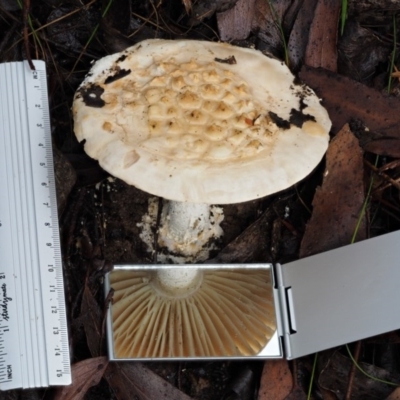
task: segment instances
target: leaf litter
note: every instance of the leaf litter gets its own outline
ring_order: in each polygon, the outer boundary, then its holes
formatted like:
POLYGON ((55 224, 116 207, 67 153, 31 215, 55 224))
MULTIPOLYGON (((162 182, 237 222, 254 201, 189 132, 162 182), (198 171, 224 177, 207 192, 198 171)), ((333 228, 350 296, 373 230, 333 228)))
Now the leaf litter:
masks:
MULTIPOLYGON (((346 244, 351 238, 371 175, 374 179, 370 206, 359 233, 359 239, 392 231, 400 228, 400 199, 398 185, 400 178, 399 98, 400 82, 395 78, 389 97, 385 92, 388 78, 393 39, 392 19, 400 10, 398 2, 391 0, 348 1, 348 16, 343 37, 337 31, 338 2, 318 0, 224 1, 212 0, 201 2, 171 0, 157 3, 125 1, 113 2, 105 15, 100 3, 93 1, 80 5, 62 0, 32 1, 29 10, 32 22, 28 46, 24 46, 21 26, 22 12, 8 0, 0 0, 0 38, 1 62, 19 60, 30 55, 47 60, 54 144, 58 150, 57 171, 64 259, 71 339, 74 379, 71 387, 45 392, 48 398, 127 399, 136 397, 140 399, 220 399, 224 398, 259 399, 266 393, 272 398, 306 398, 313 356, 294 362, 216 362, 194 364, 182 363, 128 363, 108 364, 104 344, 104 318, 106 306, 101 282, 110 264, 121 262, 149 263, 153 260, 139 240, 137 224, 147 210, 148 196, 116 180, 110 180, 98 166, 86 157, 74 137, 70 112, 73 93, 90 67, 92 60, 150 37, 206 39, 234 38, 237 44, 255 47, 282 59, 288 53, 290 67, 320 96, 332 119, 334 138, 327 154, 325 169, 322 164, 307 179, 281 194, 254 202, 226 207, 225 236, 213 258, 216 262, 284 262, 346 244), (319 234, 313 237, 313 226, 319 234), (128 198, 133 206, 126 207, 128 198), (375 166, 376 154, 380 156, 375 166)), ((329 366, 319 363, 312 393, 315 398, 344 398, 350 360, 337 351, 329 366)), ((380 358, 370 354, 381 354, 381 344, 392 340, 394 334, 364 341, 360 357, 369 373, 397 381, 400 367, 393 361, 383 363, 384 369, 372 364, 380 358)), ((386 388, 357 372, 352 383, 354 400, 367 398, 363 388, 369 388, 384 399, 394 388, 386 388)), ((8 392, 6 398, 42 398, 43 390, 24 392, 8 392)), ((399 341, 396 335, 390 352, 398 352, 399 341)), ((400 56, 395 54, 395 66, 400 68, 400 56)))
MULTIPOLYGON (((355 231, 364 201, 363 166, 363 153, 357 139, 346 124, 341 131, 332 139, 326 155, 326 164, 322 186, 316 190, 313 201, 313 213, 306 227, 300 250, 301 258, 350 244, 355 231)), ((356 235, 356 241, 366 239, 366 226, 365 219, 363 219, 356 235)))

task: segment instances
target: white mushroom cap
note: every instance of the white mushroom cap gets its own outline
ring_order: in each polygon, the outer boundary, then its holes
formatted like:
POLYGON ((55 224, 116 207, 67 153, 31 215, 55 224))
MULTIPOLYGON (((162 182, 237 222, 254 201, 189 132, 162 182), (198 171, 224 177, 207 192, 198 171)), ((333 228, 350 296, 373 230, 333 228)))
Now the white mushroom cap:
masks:
POLYGON ((307 176, 319 162, 327 149, 331 124, 326 111, 313 91, 303 85, 296 84, 293 75, 284 64, 255 50, 236 47, 225 43, 180 40, 172 41, 155 39, 144 41, 122 52, 108 56, 96 62, 75 95, 73 107, 76 135, 79 141, 85 141, 85 151, 111 174, 145 191, 171 200, 215 204, 237 203, 265 196, 287 188, 307 176))
POLYGON ((160 285, 157 275, 150 270, 118 270, 110 273, 110 285, 115 290, 113 299, 112 312, 114 347, 114 357, 119 358, 163 358, 200 356, 205 357, 248 356, 257 355, 266 345, 276 330, 275 315, 269 271, 241 269, 235 270, 199 270, 194 268, 197 278, 188 285, 186 291, 181 286, 175 295, 168 286, 160 285))

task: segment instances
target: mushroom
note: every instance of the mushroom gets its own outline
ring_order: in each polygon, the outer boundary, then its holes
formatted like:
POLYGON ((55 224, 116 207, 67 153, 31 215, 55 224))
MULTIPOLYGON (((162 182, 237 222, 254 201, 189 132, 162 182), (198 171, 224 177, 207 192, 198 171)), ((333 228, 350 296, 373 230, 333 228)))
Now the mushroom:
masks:
POLYGON ((185 40, 173 41, 155 39, 144 41, 119 53, 105 57, 96 62, 75 95, 73 109, 76 137, 84 143, 85 151, 109 173, 142 190, 166 199, 159 234, 159 243, 168 249, 169 253, 182 255, 184 261, 197 262, 207 258, 206 243, 223 235, 219 224, 223 218, 221 209, 210 208, 211 204, 237 203, 255 199, 286 189, 308 175, 320 161, 327 148, 331 123, 326 111, 313 91, 307 87, 298 83, 284 63, 255 50, 236 47, 228 44, 185 40))
POLYGON ((112 309, 114 349, 115 359, 144 358, 207 357, 248 356, 257 355, 266 345, 276 331, 276 327, 270 270, 251 268, 198 269, 192 266, 175 266, 189 275, 190 285, 185 282, 180 282, 181 286, 177 287, 175 279, 175 272, 172 268, 127 270, 116 270, 110 274, 110 284, 115 291, 112 309))
MULTIPOLYGON (((284 63, 253 49, 245 49, 222 43, 181 40, 173 41, 155 39, 144 41, 119 53, 108 56, 96 62, 75 95, 73 109, 76 136, 84 145, 85 151, 109 173, 142 190, 165 199, 158 241, 175 255, 181 255, 186 262, 198 262, 207 258, 206 244, 221 235, 222 213, 209 205, 236 203, 256 199, 288 188, 308 175, 322 159, 328 145, 331 122, 315 93, 310 88, 298 83, 284 63)), ((221 272, 176 266, 150 273, 131 271, 127 276, 117 271, 111 274, 112 285, 116 291, 116 301, 113 307, 115 341, 123 356, 158 356, 251 354, 269 341, 274 314, 271 310, 272 293, 258 291, 257 283, 260 278, 254 271, 248 279, 246 270, 239 278, 229 279, 221 272), (253 303, 242 293, 261 293, 253 303), (242 311, 248 306, 257 310, 256 317, 242 311), (228 331, 215 333, 222 325, 226 325, 228 331), (131 319, 125 318, 129 312, 136 316, 131 319), (217 347, 226 341, 229 348, 217 347), (246 336, 245 343, 238 341, 241 336, 246 336)))

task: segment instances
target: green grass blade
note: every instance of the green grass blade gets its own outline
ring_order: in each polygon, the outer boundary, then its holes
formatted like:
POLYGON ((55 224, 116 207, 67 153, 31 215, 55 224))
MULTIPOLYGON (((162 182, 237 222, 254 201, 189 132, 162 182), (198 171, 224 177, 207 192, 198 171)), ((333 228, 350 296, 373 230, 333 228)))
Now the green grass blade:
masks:
POLYGON ((347 0, 342 0, 341 15, 341 24, 340 31, 341 35, 343 35, 346 21, 347 20, 348 2, 347 0))

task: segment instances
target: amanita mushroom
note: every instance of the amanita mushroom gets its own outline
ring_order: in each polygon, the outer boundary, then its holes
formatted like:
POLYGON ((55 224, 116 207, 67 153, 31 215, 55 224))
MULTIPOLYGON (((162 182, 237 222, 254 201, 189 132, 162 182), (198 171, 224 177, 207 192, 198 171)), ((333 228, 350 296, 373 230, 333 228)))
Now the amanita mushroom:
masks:
MULTIPOLYGON (((236 47, 223 43, 180 40, 172 41, 154 39, 144 41, 119 53, 108 56, 96 62, 76 93, 73 106, 76 135, 79 141, 84 141, 84 150, 111 174, 140 189, 168 200, 160 233, 162 243, 174 254, 180 254, 192 261, 198 261, 205 244, 222 233, 217 221, 209 222, 209 205, 235 203, 256 199, 286 189, 308 175, 320 161, 327 149, 331 124, 328 115, 315 94, 310 88, 298 83, 285 64, 256 50, 236 47)), ((206 274, 201 278, 203 283, 198 284, 199 271, 176 267, 165 273, 145 277, 135 272, 126 282, 116 277, 114 282, 130 294, 132 285, 143 295, 155 290, 166 301, 176 289, 179 293, 190 291, 190 296, 177 295, 185 301, 174 301, 175 307, 187 309, 195 307, 197 297, 206 286, 206 274), (142 285, 140 280, 151 283, 151 290, 142 285), (192 292, 193 286, 200 290, 192 292)), ((196 354, 198 344, 190 345, 182 335, 182 348, 155 350, 151 346, 147 353, 135 347, 135 354, 164 355, 196 354)), ((170 330, 157 340, 162 342, 171 337, 173 324, 181 324, 181 330, 194 319, 189 312, 179 320, 154 317, 158 325, 170 330)), ((121 324, 121 344, 127 337, 157 335, 147 330, 146 325, 134 327, 127 322, 121 324), (124 331, 129 325, 134 331, 124 331)), ((131 302, 128 294, 120 294, 113 309, 120 310, 119 303, 131 302)), ((125 313, 114 311, 118 321, 124 320, 125 313)), ((243 334, 243 330, 231 329, 230 335, 243 334)), ((264 345, 270 336, 263 330, 264 345)), ((265 293, 267 303, 271 302, 271 296, 265 293)), ((243 290, 253 291, 246 283, 243 290)), ((239 354, 249 354, 247 349, 239 354)))
POLYGON ((149 193, 168 199, 159 240, 173 253, 180 253, 194 261, 206 242, 222 233, 217 220, 209 224, 210 204, 238 203, 258 198, 283 190, 307 176, 321 160, 327 148, 331 123, 325 110, 312 90, 296 82, 294 77, 284 64, 255 50, 236 47, 223 43, 181 40, 173 41, 155 39, 144 41, 119 53, 108 56, 96 62, 76 93, 73 108, 76 135, 79 141, 84 141, 86 152, 111 174, 149 193))

